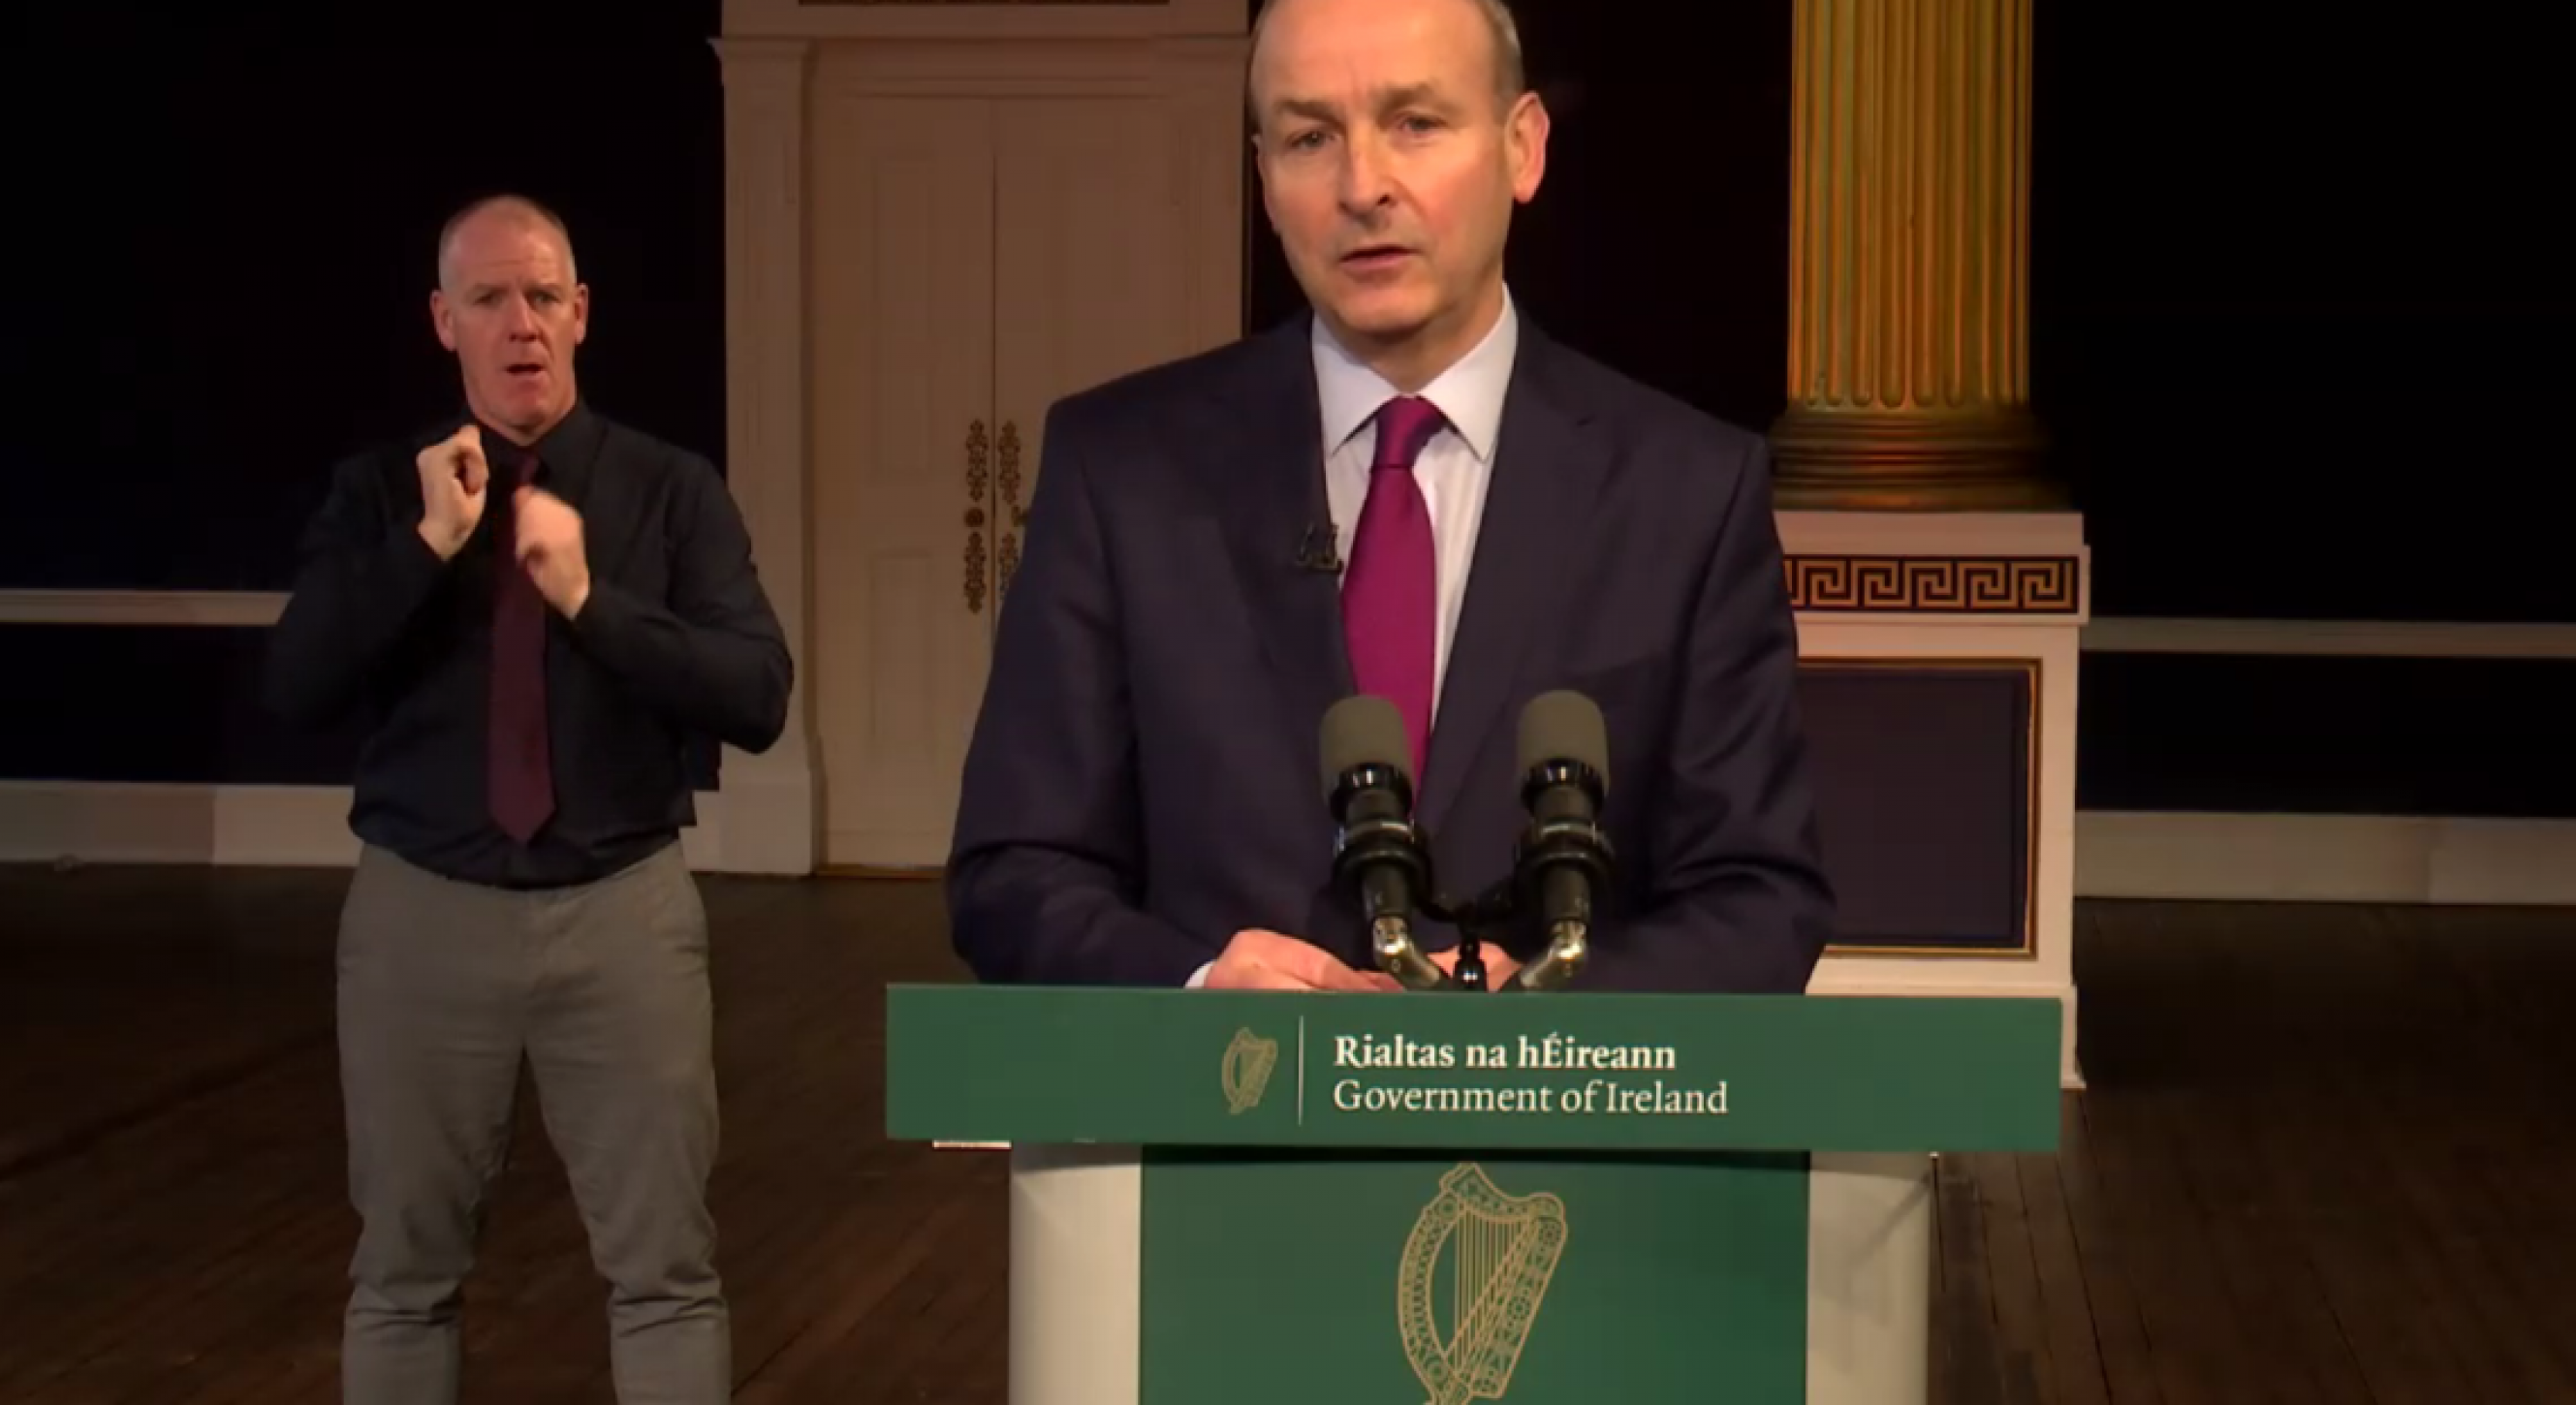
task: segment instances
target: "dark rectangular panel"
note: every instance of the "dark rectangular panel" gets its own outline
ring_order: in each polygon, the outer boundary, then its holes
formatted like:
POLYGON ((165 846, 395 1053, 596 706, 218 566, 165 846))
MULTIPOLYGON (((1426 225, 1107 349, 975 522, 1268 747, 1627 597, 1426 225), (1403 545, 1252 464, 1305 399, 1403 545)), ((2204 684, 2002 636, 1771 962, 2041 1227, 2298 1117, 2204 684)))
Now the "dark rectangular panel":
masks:
POLYGON ((2015 661, 1952 664, 1940 661, 1810 662, 1801 665, 1801 701, 1811 739, 1827 867, 1839 893, 1839 947, 1940 952, 2017 952, 2027 948, 2030 930, 2037 664, 2015 661))

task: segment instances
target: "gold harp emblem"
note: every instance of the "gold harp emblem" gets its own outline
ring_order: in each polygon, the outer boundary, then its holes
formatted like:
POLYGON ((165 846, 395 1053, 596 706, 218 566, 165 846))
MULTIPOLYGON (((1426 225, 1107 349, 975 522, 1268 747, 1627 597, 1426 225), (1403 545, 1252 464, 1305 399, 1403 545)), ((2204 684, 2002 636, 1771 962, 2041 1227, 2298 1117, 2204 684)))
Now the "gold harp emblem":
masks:
POLYGON ((1276 1063, 1278 1048, 1276 1040, 1256 1036, 1247 1028, 1238 1028, 1221 1061, 1221 1080, 1230 1114, 1239 1115, 1260 1104, 1276 1063))
POLYGON ((1476 1163, 1461 1163, 1442 1176, 1440 1193, 1421 1211, 1405 1246, 1398 1273, 1397 1314, 1402 1347, 1433 1405, 1464 1405, 1471 1400, 1503 1400, 1565 1245, 1569 1229, 1562 1199, 1548 1192, 1516 1197, 1503 1193, 1476 1163))

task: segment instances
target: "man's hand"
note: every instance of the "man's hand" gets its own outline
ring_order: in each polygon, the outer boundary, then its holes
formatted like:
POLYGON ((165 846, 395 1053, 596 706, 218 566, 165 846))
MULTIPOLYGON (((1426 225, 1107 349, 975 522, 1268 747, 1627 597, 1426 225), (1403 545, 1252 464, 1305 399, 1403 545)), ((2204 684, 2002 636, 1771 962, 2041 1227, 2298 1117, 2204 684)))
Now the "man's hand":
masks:
MULTIPOLYGON (((1479 948, 1485 971, 1485 985, 1487 990, 1498 990, 1523 965, 1507 951, 1488 941, 1479 948)), ((1459 956, 1457 949, 1452 949, 1430 954, 1430 960, 1444 972, 1454 976, 1459 956)))
POLYGON ((589 596, 591 584, 585 553, 581 515, 559 498, 540 489, 521 487, 514 497, 517 526, 516 557, 531 575, 544 598, 567 619, 576 617, 589 596))
POLYGON ((479 427, 469 422, 450 437, 424 449, 416 458, 424 511, 418 534, 441 560, 451 560, 461 550, 477 526, 486 504, 489 469, 482 448, 479 427))
POLYGON ((1401 989, 1392 977, 1376 971, 1355 971, 1316 945, 1268 930, 1251 929, 1237 932, 1218 959, 1209 968, 1203 987, 1211 989, 1379 992, 1401 989))

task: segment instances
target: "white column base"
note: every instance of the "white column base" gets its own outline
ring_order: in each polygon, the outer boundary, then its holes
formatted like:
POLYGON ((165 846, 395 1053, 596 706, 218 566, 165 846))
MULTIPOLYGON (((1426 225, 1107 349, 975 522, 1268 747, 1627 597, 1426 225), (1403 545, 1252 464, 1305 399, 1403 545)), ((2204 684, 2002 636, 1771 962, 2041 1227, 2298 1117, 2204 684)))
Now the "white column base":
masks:
POLYGON ((2089 558, 2080 516, 2070 513, 1921 513, 1783 512, 1778 518, 1797 617, 1802 661, 2030 668, 2033 672, 2032 741, 2036 761, 2029 826, 2034 837, 2025 900, 2030 923, 2023 949, 1992 952, 1830 952, 1808 988, 1814 994, 2055 997, 2064 1010, 2062 1084, 2081 1088, 2072 951, 2076 861, 2075 769, 2080 652, 2089 613, 2089 558))

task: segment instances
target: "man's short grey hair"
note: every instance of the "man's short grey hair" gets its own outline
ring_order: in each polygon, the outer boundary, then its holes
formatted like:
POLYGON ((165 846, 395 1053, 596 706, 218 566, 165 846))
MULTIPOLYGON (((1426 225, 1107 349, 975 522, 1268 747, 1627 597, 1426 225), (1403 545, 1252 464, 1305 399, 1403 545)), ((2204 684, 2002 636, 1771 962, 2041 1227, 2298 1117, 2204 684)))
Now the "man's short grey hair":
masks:
MULTIPOLYGON (((1528 89, 1524 52, 1514 15, 1506 0, 1466 0, 1479 10, 1492 36, 1495 59, 1495 91, 1498 107, 1507 111, 1528 89)), ((1250 80, 1250 66, 1257 58, 1264 27, 1271 13, 1283 0, 1264 0, 1253 22, 1247 61, 1246 102, 1254 104, 1252 115, 1257 125, 1260 116, 1250 80)))
POLYGON ((446 286, 451 245, 462 226, 486 210, 506 209, 524 219, 542 224, 552 229, 564 246, 567 277, 578 283, 578 268, 567 223, 547 205, 529 196, 504 192, 477 198, 452 214, 442 225, 436 248, 436 264, 439 286, 446 286))

